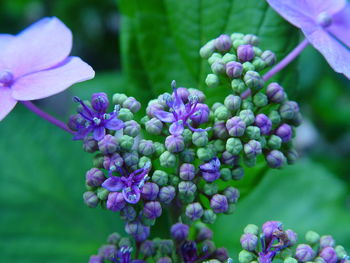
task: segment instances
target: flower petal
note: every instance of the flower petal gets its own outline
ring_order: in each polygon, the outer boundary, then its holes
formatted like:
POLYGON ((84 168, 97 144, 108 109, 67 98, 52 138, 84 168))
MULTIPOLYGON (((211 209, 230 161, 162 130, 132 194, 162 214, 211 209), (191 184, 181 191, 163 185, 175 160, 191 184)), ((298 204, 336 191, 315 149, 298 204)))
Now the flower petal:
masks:
POLYGON ((116 117, 115 117, 111 119, 106 122, 105 126, 107 129, 114 130, 119 130, 123 128, 125 127, 123 126, 125 126, 123 121, 122 121, 116 117))
MULTIPOLYGON (((294 6, 297 5, 305 10, 309 13, 313 15, 313 17, 317 17, 320 13, 325 12, 331 15, 332 15, 338 12, 343 9, 346 3, 346 0, 295 0, 290 2, 294 3, 294 6)), ((284 0, 280 2, 285 2, 285 0, 284 0)))
POLYGON ((0 67, 1 69, 5 68, 5 66, 3 60, 4 55, 3 55, 6 49, 10 44, 11 42, 15 37, 15 36, 7 34, 0 34, 0 67))
POLYGON ((182 122, 174 122, 174 123, 170 125, 169 130, 169 132, 173 135, 181 135, 184 129, 184 126, 182 122))
POLYGON ((94 77, 94 72, 92 68, 86 63, 77 57, 69 57, 66 62, 66 63, 58 67, 52 69, 39 72, 25 76, 15 81, 12 87, 13 92, 12 95, 15 99, 20 100, 34 100, 44 98, 58 93, 63 91, 72 85, 78 82, 84 81, 90 79, 94 77))
POLYGON ((124 185, 120 177, 115 176, 111 176, 102 183, 102 187, 108 190, 108 191, 115 192, 122 190, 124 185))
POLYGON ((347 3, 346 7, 341 11, 335 15, 334 14, 333 20, 331 26, 326 30, 328 30, 347 46, 350 47, 350 3, 347 3))
POLYGON ((11 89, 6 87, 0 87, 0 121, 4 119, 15 106, 17 102, 16 100, 12 98, 11 91, 11 89))
POLYGON ((309 34, 305 32, 304 33, 312 45, 322 54, 329 64, 335 71, 339 73, 343 73, 346 77, 350 79, 350 53, 348 49, 329 34, 325 30, 321 29, 318 29, 309 34))
POLYGON ((70 53, 72 46, 72 33, 58 18, 53 17, 51 18, 44 18, 35 23, 17 35, 5 52, 3 58, 7 68, 11 70, 15 77, 18 77, 27 74, 50 68, 63 61, 70 53))
POLYGON ((153 113, 154 116, 160 120, 164 122, 168 122, 167 123, 175 121, 173 114, 162 110, 155 110, 153 113))
POLYGON ((106 133, 105 128, 106 127, 100 126, 102 127, 97 127, 93 129, 93 136, 96 141, 98 141, 102 140, 106 133))
POLYGON ((132 204, 136 204, 140 199, 141 193, 140 189, 136 186, 131 186, 133 187, 128 187, 123 189, 122 191, 125 201, 132 204))

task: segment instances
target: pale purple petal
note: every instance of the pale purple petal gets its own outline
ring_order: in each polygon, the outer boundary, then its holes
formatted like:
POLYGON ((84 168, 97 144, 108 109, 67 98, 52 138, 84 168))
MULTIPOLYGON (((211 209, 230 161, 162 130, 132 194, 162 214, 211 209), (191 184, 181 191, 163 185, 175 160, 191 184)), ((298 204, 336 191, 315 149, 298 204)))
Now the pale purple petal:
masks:
POLYGON ((52 67, 63 61, 70 53, 72 46, 72 33, 60 20, 55 17, 50 18, 44 18, 35 23, 17 35, 5 52, 3 57, 6 67, 11 70, 16 77, 42 70, 52 67))
POLYGON ((122 191, 125 201, 132 204, 136 204, 140 199, 141 192, 139 188, 137 186, 133 186, 131 187, 124 187, 123 191, 122 191))
POLYGON ((174 123, 170 125, 169 130, 169 132, 173 135, 181 135, 184 129, 184 126, 182 122, 174 122, 174 123))
POLYGON ((73 139, 74 140, 81 140, 85 138, 92 130, 92 127, 87 127, 89 128, 79 128, 77 132, 74 134, 73 139))
POLYGON ((98 141, 102 140, 106 133, 105 128, 106 127, 100 126, 102 127, 97 127, 93 129, 93 136, 96 141, 98 141))
POLYGON ((108 190, 108 191, 115 192, 122 190, 124 185, 120 177, 114 176, 112 176, 106 180, 102 183, 102 187, 108 190))
POLYGON ((341 41, 350 48, 350 3, 347 3, 346 7, 341 11, 333 16, 332 25, 328 28, 325 30, 328 30, 341 41))
POLYGON ((16 100, 12 98, 11 91, 11 89, 6 87, 0 87, 0 121, 4 119, 15 106, 17 102, 16 100))
POLYGON ((7 34, 0 34, 0 67, 1 69, 5 68, 5 66, 3 60, 4 55, 3 55, 6 49, 14 38, 15 38, 15 36, 7 34))
MULTIPOLYGON (((338 12, 342 9, 343 9, 346 3, 346 0, 293 0, 295 1, 290 1, 296 6, 307 11, 309 13, 315 18, 321 13, 324 12, 329 13, 327 14, 332 15, 338 12)), ((281 1, 279 2, 285 2, 285 0, 281 1)))
POLYGON ((94 77, 94 72, 92 68, 86 63, 77 57, 70 57, 65 64, 58 67, 52 69, 39 72, 28 75, 16 80, 12 87, 13 93, 13 97, 18 100, 34 100, 44 98, 58 93, 63 91, 72 85, 78 82, 84 81, 90 79, 94 77))
POLYGON ((164 122, 168 122, 167 123, 175 121, 175 119, 172 113, 167 112, 165 111, 159 110, 155 110, 153 113, 154 116, 160 120, 164 122))
POLYGON ((306 32, 304 32, 307 38, 310 42, 325 58, 329 64, 335 71, 339 73, 343 73, 346 77, 350 79, 350 53, 348 49, 329 34, 321 28, 314 31, 310 34, 306 34, 306 32))
POLYGON ((119 130, 125 127, 124 122, 120 120, 116 117, 115 117, 111 119, 106 122, 105 126, 107 129, 114 130, 119 130))

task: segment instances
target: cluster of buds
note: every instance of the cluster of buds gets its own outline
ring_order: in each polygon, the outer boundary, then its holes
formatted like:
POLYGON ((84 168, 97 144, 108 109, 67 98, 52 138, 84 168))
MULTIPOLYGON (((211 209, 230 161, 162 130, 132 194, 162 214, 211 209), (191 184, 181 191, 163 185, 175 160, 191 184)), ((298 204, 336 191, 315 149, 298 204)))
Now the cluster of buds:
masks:
POLYGON ((175 223, 170 230, 171 239, 147 239, 140 242, 128 238, 122 237, 117 233, 112 233, 107 239, 107 244, 101 246, 97 254, 90 257, 89 263, 105 263, 109 262, 120 263, 144 263, 148 262, 163 263, 171 263, 175 262, 194 263, 206 262, 211 263, 222 263, 230 262, 225 248, 216 248, 215 244, 212 240, 213 232, 202 224, 198 224, 194 226, 194 240, 189 239, 190 226, 180 223, 175 223))
POLYGON ((328 235, 320 237, 320 235, 313 231, 307 232, 305 237, 306 241, 306 244, 297 244, 297 236, 295 232, 291 230, 283 230, 281 222, 275 221, 269 221, 263 224, 260 236, 258 226, 250 224, 244 229, 244 233, 241 237, 240 242, 243 249, 239 254, 239 263, 246 263, 256 262, 263 263, 270 263, 275 259, 282 260, 286 263, 310 262, 325 263, 350 263, 350 258, 342 246, 335 246, 335 242, 333 238, 328 235))
POLYGON ((212 73, 207 76, 206 83, 211 89, 219 86, 232 87, 232 93, 227 96, 223 103, 218 102, 213 105, 210 113, 215 118, 213 126, 215 137, 223 141, 226 146, 226 154, 235 156, 238 160, 238 156, 242 157, 243 164, 249 167, 254 166, 259 156, 263 156, 269 167, 278 169, 288 163, 292 163, 298 158, 291 141, 294 135, 294 127, 302 123, 298 103, 289 100, 282 86, 277 83, 270 83, 265 87, 264 81, 259 72, 274 64, 276 60, 274 53, 268 50, 263 51, 257 47, 259 40, 255 35, 234 33, 230 35, 222 35, 203 46, 200 52, 201 56, 207 59, 211 67, 212 73))

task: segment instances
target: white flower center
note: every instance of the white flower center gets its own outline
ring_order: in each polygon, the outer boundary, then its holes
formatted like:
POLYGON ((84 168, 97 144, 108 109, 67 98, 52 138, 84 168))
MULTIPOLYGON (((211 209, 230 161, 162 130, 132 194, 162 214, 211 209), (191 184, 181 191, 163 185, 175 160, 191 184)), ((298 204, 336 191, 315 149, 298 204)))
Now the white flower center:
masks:
POLYGON ((332 18, 327 12, 324 12, 320 13, 317 17, 317 24, 324 28, 325 28, 331 25, 332 23, 332 18))

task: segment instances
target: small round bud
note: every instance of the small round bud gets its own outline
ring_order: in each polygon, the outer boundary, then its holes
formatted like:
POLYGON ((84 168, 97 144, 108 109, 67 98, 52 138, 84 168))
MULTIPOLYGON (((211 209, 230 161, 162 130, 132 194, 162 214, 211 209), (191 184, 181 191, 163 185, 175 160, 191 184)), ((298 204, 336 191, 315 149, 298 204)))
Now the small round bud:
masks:
POLYGON ((90 263, 103 263, 104 261, 103 256, 97 255, 92 255, 91 257, 90 255, 89 262, 90 263))
POLYGON ((91 168, 93 169, 88 170, 86 174, 86 181, 87 185, 91 186, 92 187, 97 187, 101 185, 104 181, 106 179, 102 171, 96 168, 91 168))
POLYGON ((321 248, 330 247, 334 247, 335 245, 335 241, 332 236, 328 235, 327 235, 320 237, 320 246, 321 248))
POLYGON ((228 181, 232 179, 232 174, 230 169, 228 168, 223 168, 221 169, 220 170, 220 178, 224 181, 228 181))
POLYGON ((244 145, 244 152, 248 159, 253 158, 262 153, 261 143, 255 140, 250 140, 249 142, 244 145))
POLYGON ((277 125, 281 122, 281 118, 278 112, 276 111, 271 111, 270 115, 269 113, 269 118, 271 121, 273 125, 277 125))
POLYGON ((241 180, 244 176, 244 169, 241 167, 239 167, 232 170, 232 179, 235 180, 241 180))
POLYGON ((208 42, 200 49, 200 53, 199 51, 201 57, 205 59, 208 59, 213 53, 215 49, 215 40, 212 40, 208 42))
POLYGON ((119 240, 120 242, 121 236, 120 237, 119 233, 115 233, 117 232, 113 233, 112 233, 108 236, 107 241, 110 244, 114 244, 114 245, 118 244, 119 240))
POLYGON ((298 161, 299 156, 298 152, 296 150, 292 149, 288 151, 287 151, 286 155, 288 164, 292 164, 296 162, 297 159, 298 161))
POLYGON ((256 126, 260 128, 260 131, 262 135, 266 135, 270 132, 272 127, 272 123, 270 119, 264 114, 258 114, 255 118, 255 122, 254 122, 256 126))
POLYGON ((226 63, 233 61, 236 61, 237 58, 236 55, 230 53, 226 53, 222 58, 222 60, 225 64, 226 63))
POLYGON ((177 223, 172 226, 170 231, 173 238, 177 241, 182 241, 186 239, 187 239, 189 232, 189 226, 185 224, 179 223, 177 223))
POLYGON ((104 259, 109 260, 113 260, 114 257, 117 252, 117 248, 113 245, 104 245, 100 248, 99 249, 98 254, 102 256, 104 259))
POLYGON ((179 175, 182 180, 193 180, 193 179, 195 176, 195 168, 193 164, 184 163, 180 166, 179 175))
POLYGON ((214 74, 208 74, 205 80, 205 82, 209 88, 213 88, 213 89, 217 87, 219 85, 220 81, 218 76, 214 74))
POLYGON ((215 221, 217 216, 216 215, 213 211, 209 209, 204 211, 202 219, 203 223, 208 224, 213 224, 215 221))
POLYGON ((226 73, 228 77, 233 78, 237 78, 241 76, 243 71, 243 67, 241 63, 235 61, 231 61, 226 64, 226 73))
POLYGON ((179 193, 181 198, 183 199, 187 199, 191 200, 193 199, 195 194, 197 190, 197 186, 193 183, 189 181, 183 181, 179 183, 178 188, 179 193))
POLYGON ((239 137, 243 135, 245 131, 246 125, 246 123, 239 117, 236 116, 231 118, 226 122, 226 127, 228 131, 229 135, 237 137, 239 137))
POLYGON ((132 120, 134 117, 133 113, 128 109, 126 108, 121 108, 118 115, 118 118, 124 122, 132 120))
POLYGON ((84 151, 91 153, 96 152, 98 149, 98 145, 96 140, 91 136, 88 136, 83 139, 83 147, 84 151))
POLYGON ((150 201, 145 204, 143 208, 143 215, 148 218, 151 219, 155 219, 159 217, 162 213, 162 208, 160 203, 156 201, 150 201))
POLYGON ((215 183, 206 183, 203 187, 203 192, 208 196, 213 196, 211 195, 217 194, 218 190, 218 185, 215 183))
POLYGON ((112 98, 113 104, 117 105, 119 105, 117 104, 122 105, 127 98, 128 98, 125 94, 115 93, 112 98))
POLYGON ((186 149, 180 153, 180 158, 182 162, 188 163, 192 163, 194 161, 195 157, 195 153, 193 149, 186 149))
POLYGON ((260 132, 260 128, 255 126, 248 126, 246 129, 246 130, 245 134, 247 135, 249 139, 257 140, 259 139, 261 135, 260 132))
POLYGON ((228 109, 225 106, 221 106, 217 108, 214 113, 215 117, 219 120, 226 120, 230 117, 230 113, 228 109))
POLYGON ((118 148, 118 143, 117 138, 109 134, 108 134, 104 136, 103 139, 98 142, 98 146, 101 153, 106 154, 111 154, 115 152, 118 148))
POLYGON ((214 253, 214 257, 220 261, 221 262, 223 262, 227 260, 228 258, 228 253, 226 249, 227 248, 218 248, 214 253))
POLYGON ((242 107, 241 105, 242 110, 249 110, 253 111, 254 110, 254 106, 252 102, 248 100, 243 100, 242 103, 242 107))
POLYGON ((153 142, 150 140, 141 140, 138 146, 138 149, 139 153, 143 155, 148 156, 152 155, 155 151, 155 148, 153 142))
POLYGON ((271 66, 275 64, 276 62, 276 55, 272 52, 273 51, 268 50, 264 51, 261 55, 261 57, 265 62, 268 66, 271 66))
POLYGON ((334 248, 332 247, 326 247, 322 249, 319 255, 320 257, 324 259, 326 263, 337 263, 338 259, 337 254, 334 248))
POLYGON ((145 156, 142 156, 139 160, 138 164, 138 168, 142 168, 146 165, 149 165, 151 168, 152 166, 151 162, 152 163, 150 158, 145 156))
POLYGON ((169 178, 167 173, 161 170, 155 170, 153 174, 151 179, 152 179, 153 182, 160 186, 165 186, 168 182, 168 180, 169 178))
POLYGON ((208 147, 204 147, 206 148, 201 148, 197 149, 197 155, 198 159, 202 160, 200 161, 204 161, 206 162, 210 160, 214 157, 216 153, 214 152, 212 148, 208 147))
POLYGON ((96 192, 97 195, 100 200, 107 200, 107 199, 109 192, 108 190, 102 187, 99 187, 96 192))
POLYGON ((282 118, 285 119, 291 120, 297 117, 297 116, 299 112, 299 107, 297 103, 293 101, 287 101, 280 107, 279 112, 282 118))
POLYGON ((112 211, 119 211, 123 209, 125 207, 126 203, 124 199, 123 194, 119 192, 112 192, 110 193, 109 193, 106 205, 107 209, 111 210, 112 211))
POLYGON ((231 87, 233 91, 234 92, 238 94, 240 94, 246 90, 247 88, 244 82, 240 79, 233 79, 231 82, 231 87))
POLYGON ((125 230, 128 234, 133 236, 137 242, 142 242, 147 239, 150 233, 150 227, 142 225, 141 223, 137 222, 128 222, 125 227, 125 230))
POLYGON ((243 72, 245 73, 249 71, 255 71, 255 66, 250 62, 245 62, 241 65, 243 65, 243 72))
POLYGON ((147 240, 143 242, 140 247, 140 251, 144 256, 149 257, 154 255, 155 253, 155 246, 154 242, 150 240, 147 240))
POLYGON ((120 147, 123 151, 131 151, 132 148, 134 144, 134 138, 130 136, 126 135, 124 135, 118 138, 118 142, 120 147))
POLYGON ((147 132, 151 134, 157 135, 161 134, 161 133, 163 126, 162 122, 159 120, 155 118, 153 118, 148 121, 147 121, 145 125, 146 129, 147 132))
POLYGON ((320 236, 317 232, 313 231, 308 231, 305 235, 306 242, 312 245, 313 245, 319 242, 320 238, 320 236))
POLYGON ((199 147, 203 147, 207 145, 208 143, 208 134, 205 130, 204 132, 194 132, 192 135, 192 140, 193 144, 199 147))
POLYGON ((215 47, 218 51, 222 52, 229 51, 232 46, 232 41, 230 37, 230 36, 223 34, 216 38, 215 41, 215 47))
POLYGON ((133 167, 138 165, 139 159, 138 153, 135 151, 131 152, 127 152, 123 154, 123 158, 126 165, 130 167, 133 167))
POLYGON ((227 187, 224 191, 223 193, 226 197, 228 202, 231 203, 237 203, 238 199, 240 195, 239 190, 233 187, 227 187))
POLYGON ((268 103, 268 99, 266 95, 261 92, 257 93, 253 98, 253 102, 256 107, 263 107, 267 105, 268 103))
POLYGON ((266 155, 266 160, 268 165, 272 168, 279 168, 285 165, 286 163, 286 159, 282 152, 281 152, 277 150, 274 150, 272 151, 266 155))
POLYGON ((121 219, 125 221, 130 222, 135 220, 137 214, 135 209, 132 206, 128 205, 129 206, 125 206, 120 212, 121 219))
POLYGON ((260 41, 258 37, 256 35, 250 34, 248 34, 244 36, 243 39, 248 44, 255 46, 259 45, 260 41))
POLYGON ((240 241, 242 248, 248 251, 254 251, 256 249, 258 242, 258 238, 257 236, 250 233, 246 233, 241 236, 240 241))
POLYGON ((258 72, 249 70, 249 72, 248 70, 244 76, 244 81, 247 87, 252 89, 253 90, 259 90, 263 87, 264 83, 264 81, 261 77, 258 72))
POLYGON ((125 124, 124 129, 123 131, 125 135, 128 135, 132 137, 136 137, 140 132, 140 126, 136 121, 132 120, 131 120, 124 123, 125 124))
POLYGON ((232 35, 230 36, 232 41, 239 40, 243 40, 245 35, 241 33, 232 33, 234 34, 230 34, 232 35))
POLYGON ((278 127, 275 133, 278 136, 283 140, 281 141, 285 143, 290 141, 292 137, 292 129, 290 125, 286 124, 282 124, 282 125, 278 127))
POLYGON ((242 110, 239 114, 240 119, 245 122, 246 125, 250 125, 254 123, 255 119, 254 114, 251 109, 245 109, 247 110, 242 110))
POLYGON ((187 217, 193 221, 194 221, 201 218, 204 212, 202 207, 200 203, 196 202, 194 203, 188 204, 186 208, 186 212, 185 212, 187 217))
POLYGON ((257 236, 259 232, 259 229, 257 225, 252 224, 248 224, 244 229, 244 233, 249 233, 257 236))
POLYGON ((235 111, 239 109, 241 105, 241 98, 238 96, 230 95, 225 98, 224 104, 226 108, 232 111, 235 111))
POLYGON ((243 62, 250 61, 254 58, 255 54, 252 45, 247 44, 245 45, 240 45, 237 49, 237 55, 239 60, 243 62))
MULTIPOLYGON (((206 104, 198 103, 196 107, 196 113, 192 115, 191 115, 190 119, 192 120, 194 125, 199 125, 203 123, 206 123, 209 119, 210 112, 209 108, 206 104)), ((191 132, 190 130, 186 129, 184 130, 190 132, 191 132)))
POLYGON ((275 150, 277 150, 281 148, 282 140, 279 136, 273 135, 272 134, 269 138, 267 143, 269 148, 275 150))
POLYGON ((286 257, 288 258, 284 259, 283 263, 298 263, 298 262, 295 258, 291 257, 286 257))
POLYGON ((180 135, 170 135, 166 138, 165 143, 165 145, 168 151, 172 153, 177 153, 183 151, 185 147, 184 140, 182 136, 180 135))
POLYGON ((173 240, 166 240, 162 239, 164 240, 160 240, 158 243, 159 252, 162 254, 170 255, 174 250, 174 244, 173 240))
MULTIPOLYGON (((219 122, 215 122, 213 129, 214 133, 215 136, 220 139, 225 139, 229 136, 225 121, 217 121, 219 122)), ((243 132, 244 134, 244 131, 243 132)))
MULTIPOLYGON (((148 104, 147 109, 146 107, 146 112, 147 116, 144 116, 150 118, 155 117, 155 112, 160 110, 163 111, 165 106, 161 105, 158 100, 151 100, 148 104)), ((145 118, 142 123, 144 123, 150 119, 145 118)))
POLYGON ((249 263, 254 260, 254 255, 246 250, 241 250, 243 251, 240 251, 238 258, 240 263, 249 263))
POLYGON ((102 92, 103 93, 96 93, 92 94, 91 101, 91 105, 93 109, 99 112, 105 112, 107 109, 109 105, 109 103, 108 99, 107 94, 102 92))
POLYGON ((201 250, 204 254, 205 253, 211 254, 215 252, 216 246, 215 248, 215 243, 213 241, 209 240, 205 240, 202 242, 202 246, 201 250))
POLYGON ((166 204, 170 204, 174 198, 176 194, 176 191, 174 186, 165 186, 161 188, 159 194, 159 199, 162 203, 166 204))
POLYGON ((158 142, 154 142, 155 153, 158 157, 165 151, 165 147, 162 143, 158 142))
POLYGON ((273 82, 274 83, 271 83, 267 86, 266 93, 268 97, 269 101, 276 103, 280 103, 284 101, 286 99, 286 95, 283 88, 277 83, 273 82))
POLYGON ((234 166, 235 165, 238 163, 238 158, 240 158, 236 155, 234 155, 228 152, 229 151, 224 151, 222 154, 221 158, 220 158, 223 164, 234 166))
POLYGON ((211 70, 212 70, 214 74, 224 74, 226 70, 225 63, 219 60, 215 61, 211 66, 211 70))
POLYGON ((343 246, 339 245, 335 247, 335 250, 337 254, 338 258, 344 259, 342 258, 344 258, 348 255, 347 254, 343 246))
POLYGON ((220 53, 214 52, 216 53, 214 53, 209 57, 208 62, 211 66, 214 62, 215 62, 219 60, 220 61, 221 61, 223 57, 222 56, 220 53))
POLYGON ((274 232, 277 230, 282 230, 282 223, 278 221, 267 221, 262 225, 262 229, 264 237, 269 241, 270 241, 272 237, 274 232))
POLYGON ((297 243, 297 235, 293 230, 289 229, 285 231, 286 236, 287 235, 289 243, 289 246, 292 246, 297 243))
POLYGON ((128 97, 123 103, 123 107, 128 109, 133 113, 135 113, 139 111, 141 107, 140 101, 139 103, 134 97, 128 97))
POLYGON ((200 166, 200 170, 204 180, 205 180, 208 182, 212 182, 216 180, 220 177, 220 161, 218 158, 214 158, 208 162, 201 165, 200 166))
POLYGON ((88 191, 83 194, 84 203, 89 207, 93 208, 97 207, 98 203, 99 203, 99 199, 95 193, 91 191, 88 191))
POLYGON ((253 67, 254 65, 255 70, 260 71, 264 69, 265 69, 266 65, 266 62, 262 59, 259 57, 255 57, 252 61, 253 67))
POLYGON ((159 158, 160 162, 160 165, 166 168, 171 168, 176 166, 176 156, 168 151, 165 151, 165 152, 161 154, 159 158))
POLYGON ((211 198, 210 202, 210 206, 216 214, 217 213, 223 213, 227 211, 228 209, 228 203, 227 199, 225 195, 216 194, 211 198))
POLYGON ((299 244, 296 249, 295 256, 299 261, 303 262, 312 261, 312 260, 315 256, 315 253, 312 248, 308 245, 304 244, 299 244))

